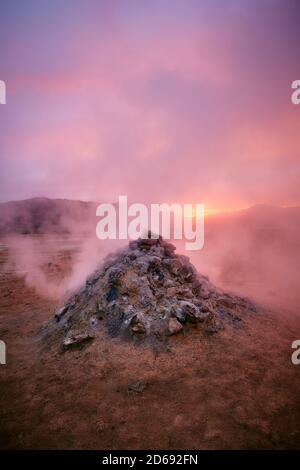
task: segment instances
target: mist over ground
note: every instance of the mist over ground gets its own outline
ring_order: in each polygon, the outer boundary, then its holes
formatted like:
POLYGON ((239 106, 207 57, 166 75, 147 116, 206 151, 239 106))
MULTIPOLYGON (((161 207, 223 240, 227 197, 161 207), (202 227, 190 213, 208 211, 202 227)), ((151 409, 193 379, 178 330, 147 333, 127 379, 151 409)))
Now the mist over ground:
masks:
POLYGON ((298 307, 300 299, 299 284, 300 240, 298 235, 300 226, 300 208, 282 208, 262 205, 233 213, 216 215, 206 219, 204 249, 196 253, 191 252, 191 258, 199 270, 207 274, 213 282, 227 290, 231 290, 250 297, 283 314, 283 311, 292 311, 299 315, 298 307))
MULTIPOLYGON (((184 240, 175 242, 178 252, 187 254, 200 273, 208 276, 213 283, 222 288, 247 296, 282 314, 288 312, 298 313, 300 294, 298 286, 298 274, 300 258, 300 243, 298 235, 300 226, 300 208, 284 208, 260 205, 241 211, 212 215, 205 218, 205 237, 204 248, 199 251, 185 251, 184 240)), ((17 271, 20 276, 24 276, 28 285, 35 288, 40 295, 56 299, 60 302, 83 283, 87 277, 101 262, 105 256, 127 243, 126 241, 100 241, 95 234, 97 219, 95 213, 97 204, 78 201, 39 199, 0 204, 0 231, 3 247, 7 247, 10 255, 2 269, 17 271)))

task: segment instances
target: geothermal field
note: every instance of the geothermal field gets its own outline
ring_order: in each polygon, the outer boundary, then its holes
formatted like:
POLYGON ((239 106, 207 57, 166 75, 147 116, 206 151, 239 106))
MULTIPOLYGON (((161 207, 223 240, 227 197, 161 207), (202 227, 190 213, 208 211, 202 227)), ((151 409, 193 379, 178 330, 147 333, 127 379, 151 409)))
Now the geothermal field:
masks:
MULTIPOLYGON (((27 449, 164 449, 206 449, 297 448, 300 444, 300 401, 299 397, 300 375, 291 360, 291 344, 299 335, 300 320, 297 308, 297 235, 281 218, 271 216, 269 208, 253 208, 250 212, 235 214, 222 221, 218 216, 207 220, 207 245, 200 257, 184 252, 183 247, 161 239, 136 240, 119 246, 93 242, 86 235, 59 233, 2 233, 0 252, 0 333, 7 346, 7 367, 1 367, 0 443, 2 448, 27 449), (272 257, 263 246, 267 236, 272 247, 272 257), (258 255, 252 254, 248 248, 257 245, 258 255), (246 223, 248 238, 242 236, 246 223), (235 244, 232 243, 232 233, 236 233, 235 244)), ((282 217, 292 217, 283 211, 282 217)))

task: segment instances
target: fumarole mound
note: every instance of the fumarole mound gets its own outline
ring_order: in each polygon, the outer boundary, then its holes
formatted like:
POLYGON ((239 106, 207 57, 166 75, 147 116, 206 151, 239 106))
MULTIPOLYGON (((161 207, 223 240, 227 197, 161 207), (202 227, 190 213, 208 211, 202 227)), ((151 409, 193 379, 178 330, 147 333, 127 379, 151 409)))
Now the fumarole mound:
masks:
POLYGON ((130 242, 128 247, 106 258, 101 266, 87 280, 84 286, 71 296, 64 306, 57 312, 47 328, 47 334, 59 336, 63 349, 70 349, 96 339, 99 332, 103 330, 113 337, 119 335, 125 339, 131 339, 137 342, 152 341, 166 341, 169 336, 179 335, 196 327, 200 334, 214 334, 226 326, 242 327, 244 313, 254 311, 255 307, 246 299, 220 291, 204 276, 199 274, 186 256, 175 254, 175 247, 161 238, 153 239, 149 237, 130 242))

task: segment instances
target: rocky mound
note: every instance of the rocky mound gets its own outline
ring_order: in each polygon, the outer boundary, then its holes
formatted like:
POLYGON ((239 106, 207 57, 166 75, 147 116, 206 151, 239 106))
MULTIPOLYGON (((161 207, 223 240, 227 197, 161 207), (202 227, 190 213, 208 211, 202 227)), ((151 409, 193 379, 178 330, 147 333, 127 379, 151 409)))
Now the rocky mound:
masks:
POLYGON ((106 258, 102 266, 89 277, 83 287, 70 297, 64 306, 57 312, 47 329, 47 334, 60 333, 62 337, 62 346, 66 349, 83 344, 94 339, 103 328, 112 336, 122 335, 123 338, 131 338, 136 341, 149 340, 163 341, 169 336, 188 330, 192 326, 196 326, 205 334, 217 333, 226 323, 239 328, 243 321, 241 317, 244 311, 254 310, 254 306, 245 299, 224 293, 216 288, 206 277, 199 274, 186 256, 175 254, 175 247, 161 238, 154 239, 148 238, 131 241, 128 247, 106 258))

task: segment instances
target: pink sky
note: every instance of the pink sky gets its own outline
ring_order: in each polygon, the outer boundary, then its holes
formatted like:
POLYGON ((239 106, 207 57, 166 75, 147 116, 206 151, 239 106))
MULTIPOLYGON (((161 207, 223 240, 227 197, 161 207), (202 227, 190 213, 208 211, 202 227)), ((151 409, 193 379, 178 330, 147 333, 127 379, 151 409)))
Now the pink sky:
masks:
POLYGON ((299 55, 300 34, 299 21, 299 2, 295 0, 163 1, 45 1, 29 0, 25 2, 2 0, 0 6, 1 25, 0 36, 0 79, 5 80, 7 88, 7 104, 0 107, 0 201, 38 196, 93 200, 116 200, 120 194, 126 194, 130 199, 141 202, 202 202, 210 209, 240 208, 259 203, 286 205, 300 205, 300 147, 300 106, 293 105, 290 98, 292 81, 300 78, 299 55))

